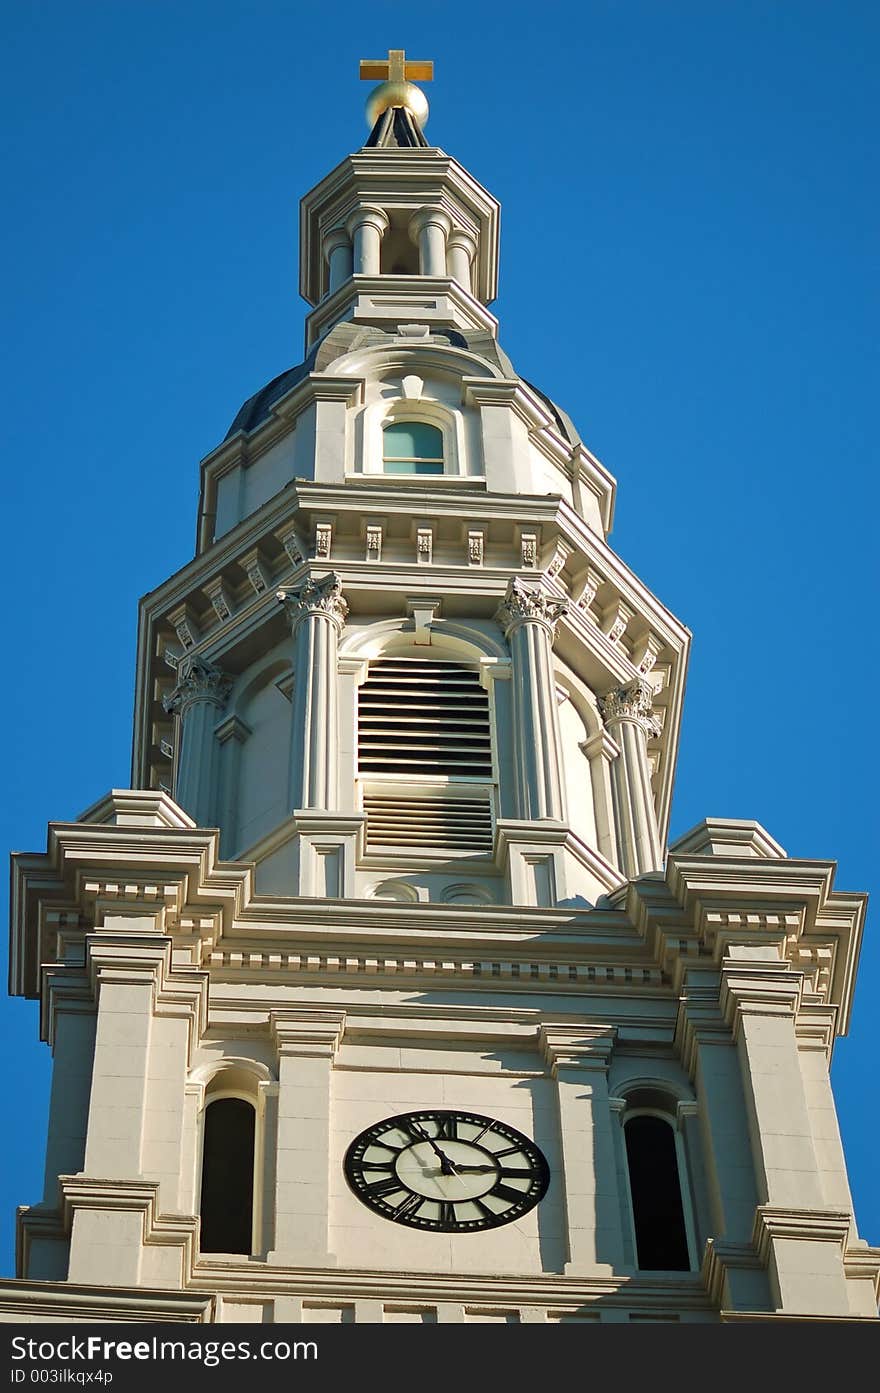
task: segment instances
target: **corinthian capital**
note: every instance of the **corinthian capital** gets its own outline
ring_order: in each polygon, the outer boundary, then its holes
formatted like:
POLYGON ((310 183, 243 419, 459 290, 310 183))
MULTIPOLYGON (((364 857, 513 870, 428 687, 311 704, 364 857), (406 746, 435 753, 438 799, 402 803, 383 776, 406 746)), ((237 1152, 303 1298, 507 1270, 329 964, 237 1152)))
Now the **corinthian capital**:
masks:
POLYGON ((659 735, 662 727, 660 721, 653 713, 654 688, 646 680, 638 679, 628 685, 612 689, 599 703, 606 724, 623 721, 631 721, 637 723, 650 735, 659 735))
POLYGON ((568 602, 550 596, 540 584, 528 586, 514 576, 509 582, 505 596, 495 616, 507 638, 521 623, 532 622, 540 623, 550 631, 551 639, 555 634, 555 629, 558 618, 568 610, 568 602))
POLYGON ((166 711, 184 716, 189 707, 198 702, 207 702, 223 709, 232 686, 231 680, 215 665, 199 655, 182 658, 177 668, 178 682, 174 689, 163 698, 163 706, 166 711))
POLYGON ((294 632, 301 620, 310 614, 322 615, 333 622, 340 632, 350 609, 342 595, 341 582, 336 574, 331 572, 319 579, 309 578, 297 588, 279 590, 275 596, 284 606, 294 632))

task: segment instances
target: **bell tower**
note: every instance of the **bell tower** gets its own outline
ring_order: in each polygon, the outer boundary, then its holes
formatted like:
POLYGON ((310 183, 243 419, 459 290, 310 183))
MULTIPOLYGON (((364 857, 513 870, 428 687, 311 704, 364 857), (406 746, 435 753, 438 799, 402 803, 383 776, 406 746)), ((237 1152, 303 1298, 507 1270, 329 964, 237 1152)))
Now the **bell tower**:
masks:
POLYGON ((690 634, 609 546, 616 485, 560 405, 515 372, 491 310, 498 279, 499 203, 425 134, 432 65, 395 52, 360 66, 369 81, 368 138, 301 200, 300 290, 308 303, 303 357, 241 405, 224 440, 202 460, 196 556, 140 602, 132 788, 112 791, 72 824, 50 823, 47 852, 13 858, 11 990, 40 1000, 54 1071, 43 1198, 20 1211, 18 1279, 0 1285, 12 1320, 50 1309, 51 1317, 278 1322, 526 1322, 876 1317, 880 1253, 858 1239, 827 1070, 835 1036, 847 1027, 865 898, 835 890, 833 863, 793 861, 757 822, 710 818, 669 847, 668 830, 690 634))

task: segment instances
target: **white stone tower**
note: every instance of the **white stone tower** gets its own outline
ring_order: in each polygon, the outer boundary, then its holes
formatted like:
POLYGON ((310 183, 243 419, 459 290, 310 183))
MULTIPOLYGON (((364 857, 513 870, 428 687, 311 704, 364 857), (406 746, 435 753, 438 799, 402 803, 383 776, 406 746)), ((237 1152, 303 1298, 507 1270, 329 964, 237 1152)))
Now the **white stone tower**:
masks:
POLYGON ((489 308, 497 285, 499 204, 452 158, 425 140, 426 98, 408 79, 432 74, 395 52, 363 75, 388 79, 370 96, 371 136, 302 200, 299 285, 308 303, 304 360, 249 399, 202 466, 197 556, 141 602, 132 790, 114 790, 73 824, 50 824, 47 853, 14 858, 11 990, 39 999, 54 1070, 43 1200, 20 1212, 18 1279, 0 1284, 5 1318, 338 1322, 587 1321, 876 1318, 880 1252, 858 1240, 827 1070, 834 1039, 847 1028, 865 897, 834 890, 834 863, 793 861, 757 823, 709 819, 666 850, 689 634, 608 547, 616 485, 559 406, 515 373, 489 308))

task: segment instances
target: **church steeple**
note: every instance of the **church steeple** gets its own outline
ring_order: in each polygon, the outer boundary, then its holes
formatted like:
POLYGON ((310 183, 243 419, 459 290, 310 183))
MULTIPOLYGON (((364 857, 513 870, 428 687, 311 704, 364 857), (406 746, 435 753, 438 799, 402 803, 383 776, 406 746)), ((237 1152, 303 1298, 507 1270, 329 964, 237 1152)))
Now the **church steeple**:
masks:
POLYGON ((825 1063, 835 1031, 846 1030, 864 898, 835 892, 831 862, 792 861, 755 822, 708 820, 669 848, 667 832, 690 634, 608 546, 614 482, 558 406, 515 372, 486 305, 494 293, 498 204, 443 151, 399 136, 422 131, 403 53, 391 56, 369 143, 303 199, 303 282, 311 302, 305 359, 251 396, 203 467, 197 555, 141 601, 132 789, 112 791, 73 822, 52 825, 46 853, 14 858, 11 969, 13 991, 38 998, 55 1062, 43 1200, 19 1215, 20 1283, 1 1284, 0 1317, 257 1322, 706 1320, 871 1316, 880 1253, 857 1240, 825 1063))
POLYGON ((348 157, 302 199, 302 290, 314 306, 306 324, 307 357, 245 402, 224 442, 204 460, 197 559, 144 601, 135 778, 186 796, 189 812, 221 826, 223 855, 254 861, 258 885, 280 893, 355 898, 387 891, 444 900, 467 874, 467 894, 489 902, 547 906, 570 899, 592 904, 633 877, 660 869, 669 810, 689 635, 607 546, 615 484, 561 409, 520 376, 498 342, 498 324, 485 306, 495 293, 499 204, 453 158, 431 145, 392 143, 394 123, 420 134, 428 105, 410 78, 431 76, 431 66, 392 50, 388 62, 362 64, 362 76, 385 78, 368 99, 372 143, 348 157), (193 678, 210 669, 212 686, 193 678))

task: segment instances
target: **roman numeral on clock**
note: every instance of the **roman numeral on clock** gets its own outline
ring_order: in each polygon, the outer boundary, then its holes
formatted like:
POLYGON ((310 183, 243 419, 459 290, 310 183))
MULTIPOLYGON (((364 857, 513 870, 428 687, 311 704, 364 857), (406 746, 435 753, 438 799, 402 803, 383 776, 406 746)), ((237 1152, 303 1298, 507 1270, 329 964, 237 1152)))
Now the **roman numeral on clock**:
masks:
POLYGON ((454 1116, 442 1116, 437 1118, 438 1124, 438 1138, 448 1140, 455 1140, 458 1136, 458 1119, 454 1116))
POLYGON ((491 1192, 492 1195, 510 1202, 521 1203, 527 1198, 527 1193, 518 1189, 505 1185, 502 1183, 498 1183, 493 1188, 491 1192))
POLYGON ((397 1191, 401 1191, 404 1187, 396 1176, 390 1176, 387 1178, 378 1180, 366 1186, 367 1193, 372 1197, 380 1197, 397 1191))
POLYGON ((394 1207, 394 1218, 401 1218, 408 1217, 415 1214, 424 1202, 424 1196, 414 1193, 410 1193, 400 1204, 394 1207))

